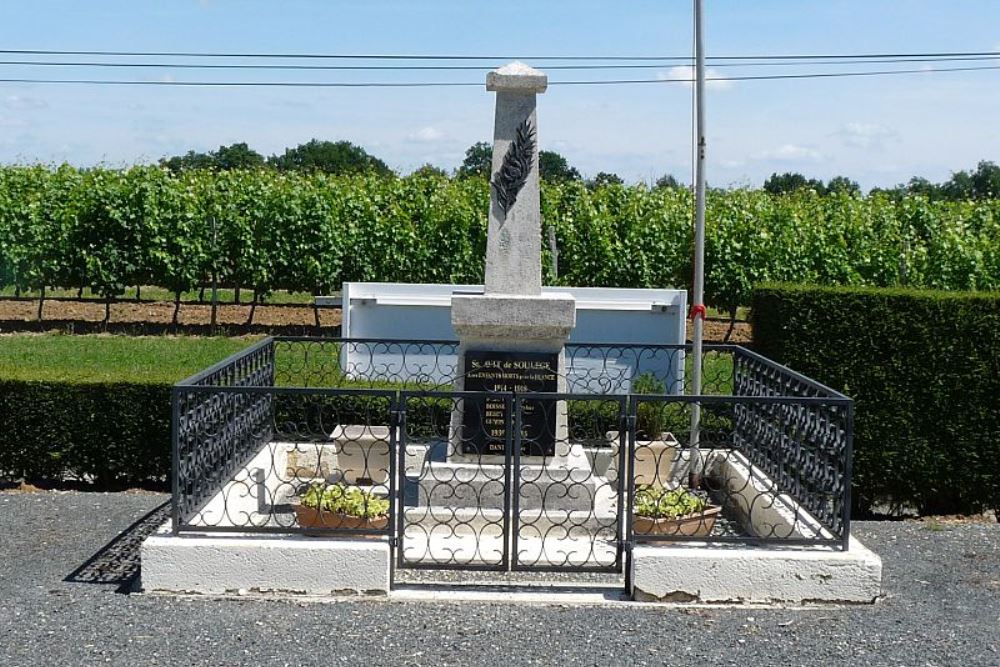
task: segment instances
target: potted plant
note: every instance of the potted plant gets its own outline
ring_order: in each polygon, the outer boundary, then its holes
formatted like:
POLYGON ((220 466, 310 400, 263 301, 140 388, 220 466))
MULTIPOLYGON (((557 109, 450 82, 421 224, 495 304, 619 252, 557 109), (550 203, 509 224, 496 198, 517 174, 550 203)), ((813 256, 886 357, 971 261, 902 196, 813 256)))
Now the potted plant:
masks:
POLYGON ((633 529, 636 535, 672 535, 702 537, 710 535, 721 507, 710 505, 704 493, 690 490, 680 485, 675 488, 666 488, 659 486, 642 485, 637 487, 635 495, 633 529))
MULTIPOLYGON (((680 446, 673 434, 666 431, 668 422, 668 412, 675 407, 668 403, 652 400, 640 401, 637 408, 636 431, 636 439, 633 463, 634 477, 637 485, 666 487, 672 480, 673 469, 680 446)), ((663 396, 666 392, 666 385, 649 372, 639 376, 634 383, 633 392, 638 395, 663 396)))
MULTIPOLYGON (((676 411, 678 405, 656 400, 640 401, 637 408, 633 465, 633 474, 637 485, 654 485, 663 486, 672 482, 675 462, 679 457, 680 445, 672 433, 666 430, 671 423, 676 424, 676 419, 671 420, 671 410, 676 411)), ((651 373, 644 373, 635 378, 630 391, 636 395, 660 396, 666 393, 666 385, 651 373)), ((595 461, 594 474, 604 475, 616 454, 611 454, 599 469, 595 461)), ((619 441, 620 431, 608 431, 603 442, 613 444, 619 441)))
POLYGON ((341 483, 332 484, 320 483, 312 483, 294 505, 299 526, 305 529, 329 529, 384 530, 388 524, 388 513, 390 504, 388 500, 358 487, 341 483))

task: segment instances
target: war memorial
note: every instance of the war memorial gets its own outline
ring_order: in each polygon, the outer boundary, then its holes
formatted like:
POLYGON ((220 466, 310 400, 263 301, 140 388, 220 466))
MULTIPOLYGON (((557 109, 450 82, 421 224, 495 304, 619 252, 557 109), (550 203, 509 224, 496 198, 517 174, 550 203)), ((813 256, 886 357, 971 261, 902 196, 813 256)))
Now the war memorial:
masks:
POLYGON ((686 294, 667 290, 593 290, 542 287, 538 152, 545 133, 536 101, 547 89, 547 75, 518 62, 489 73, 485 88, 496 96, 493 171, 483 286, 412 286, 365 284, 344 286, 344 338, 268 338, 174 387, 172 519, 142 546, 142 585, 145 590, 221 594, 236 591, 305 595, 396 594, 422 587, 446 594, 457 580, 502 587, 546 581, 552 591, 573 586, 622 599, 671 602, 873 602, 881 593, 881 561, 851 536, 850 503, 853 402, 845 396, 738 345, 708 345, 696 357, 684 339, 686 294), (649 317, 671 318, 672 325, 653 329, 649 317), (351 332, 367 321, 374 328, 358 337, 351 332), (385 306, 376 327, 370 308, 385 306), (441 337, 414 335, 430 327, 441 337))

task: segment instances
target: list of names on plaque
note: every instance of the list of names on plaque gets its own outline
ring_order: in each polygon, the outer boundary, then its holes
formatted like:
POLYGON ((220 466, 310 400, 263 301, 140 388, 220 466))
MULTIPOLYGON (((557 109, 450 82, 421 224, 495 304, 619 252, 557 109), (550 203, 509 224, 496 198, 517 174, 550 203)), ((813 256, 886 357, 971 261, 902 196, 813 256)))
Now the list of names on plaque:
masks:
MULTIPOLYGON (((497 392, 497 397, 488 396, 481 400, 466 399, 463 418, 465 436, 463 449, 464 453, 503 455, 509 429, 514 429, 515 417, 509 412, 503 393, 557 392, 558 388, 558 354, 513 352, 470 351, 465 353, 465 391, 497 392)), ((543 403, 535 400, 525 400, 522 405, 522 454, 533 456, 553 456, 555 448, 556 406, 554 402, 543 403)))

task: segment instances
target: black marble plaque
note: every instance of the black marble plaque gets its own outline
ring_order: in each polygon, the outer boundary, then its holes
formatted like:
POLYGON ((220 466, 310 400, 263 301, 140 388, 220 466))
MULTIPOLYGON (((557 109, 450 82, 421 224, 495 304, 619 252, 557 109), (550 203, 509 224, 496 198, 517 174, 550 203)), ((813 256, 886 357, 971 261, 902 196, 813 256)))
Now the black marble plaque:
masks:
MULTIPOLYGON (((503 393, 558 392, 558 353, 468 351, 465 355, 464 390, 476 392, 497 392, 498 396, 475 400, 466 399, 463 411, 463 452, 474 454, 504 455, 508 431, 515 428, 515 415, 508 411, 503 393)), ((524 400, 522 412, 522 455, 552 457, 555 453, 556 401, 524 400)))

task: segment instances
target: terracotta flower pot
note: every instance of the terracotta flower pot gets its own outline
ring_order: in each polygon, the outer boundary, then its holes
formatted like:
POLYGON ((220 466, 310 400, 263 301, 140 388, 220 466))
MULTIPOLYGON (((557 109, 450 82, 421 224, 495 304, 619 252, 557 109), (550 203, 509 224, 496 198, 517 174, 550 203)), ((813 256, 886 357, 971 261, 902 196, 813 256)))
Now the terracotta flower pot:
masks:
POLYGON ((359 517, 306 506, 296 502, 294 508, 299 526, 307 531, 320 529, 367 530, 384 530, 388 524, 388 516, 369 518, 359 517))
POLYGON ((721 507, 715 506, 708 506, 703 511, 676 518, 656 518, 644 517, 636 515, 633 519, 633 532, 637 535, 669 535, 699 537, 705 537, 711 533, 718 515, 721 511, 721 507))

